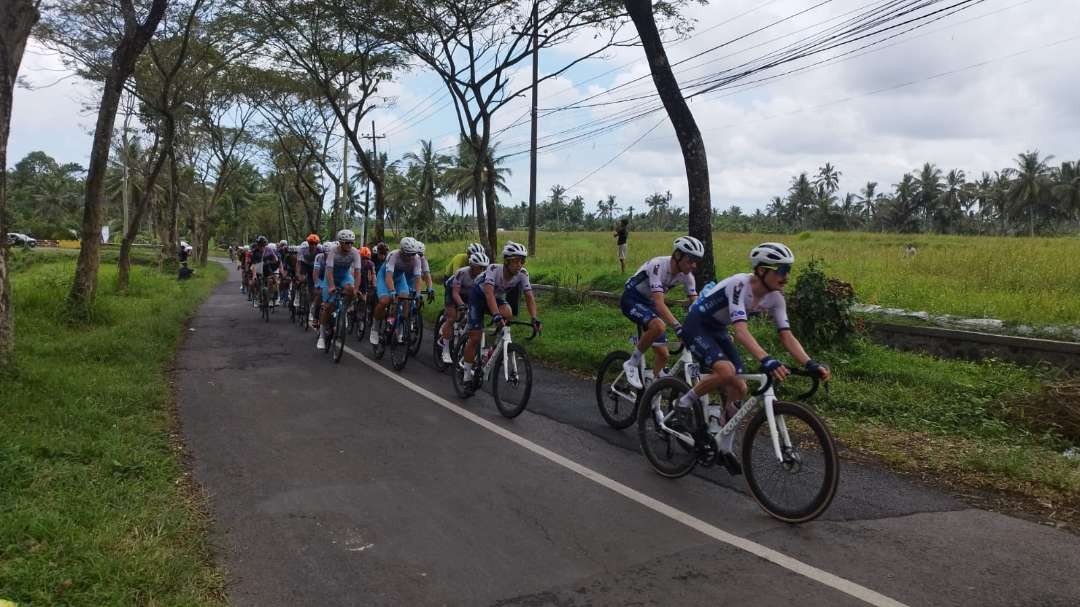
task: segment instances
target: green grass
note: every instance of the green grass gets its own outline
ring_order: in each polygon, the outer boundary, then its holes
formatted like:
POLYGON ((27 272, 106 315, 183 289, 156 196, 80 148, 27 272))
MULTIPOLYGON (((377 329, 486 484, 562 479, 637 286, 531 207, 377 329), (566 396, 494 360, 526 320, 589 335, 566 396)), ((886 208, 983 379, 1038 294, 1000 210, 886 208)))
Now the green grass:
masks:
MULTIPOLYGON (((817 232, 793 235, 713 233, 717 274, 722 277, 747 270, 748 250, 763 240, 780 240, 790 245, 800 263, 815 257, 824 260, 828 274, 853 283, 860 302, 965 317, 989 317, 1017 323, 1080 325, 1080 265, 1065 261, 1080 256, 1080 238, 1022 238, 817 232), (919 248, 915 258, 904 257, 902 249, 910 241, 919 248)), ((627 276, 618 272, 614 241, 609 233, 561 233, 541 232, 537 234, 539 255, 529 259, 530 276, 537 282, 619 291, 627 276)), ((632 232, 626 269, 630 273, 648 258, 668 252, 675 233, 632 232)), ((448 257, 464 248, 464 242, 430 244, 433 270, 440 272, 448 257)), ((500 233, 499 241, 526 239, 526 234, 518 232, 500 233)))
POLYGON ((207 536, 208 524, 183 482, 184 473, 170 436, 171 395, 167 373, 186 318, 226 273, 217 263, 197 271, 195 279, 182 283, 142 265, 133 267, 131 290, 125 295, 114 294, 115 266, 106 260, 102 265, 93 325, 72 327, 63 319, 64 301, 74 270, 74 260, 57 255, 24 265, 12 273, 17 339, 14 364, 0 375, 0 488, 0 597, 24 605, 163 605, 223 604, 223 579, 211 562, 207 536))

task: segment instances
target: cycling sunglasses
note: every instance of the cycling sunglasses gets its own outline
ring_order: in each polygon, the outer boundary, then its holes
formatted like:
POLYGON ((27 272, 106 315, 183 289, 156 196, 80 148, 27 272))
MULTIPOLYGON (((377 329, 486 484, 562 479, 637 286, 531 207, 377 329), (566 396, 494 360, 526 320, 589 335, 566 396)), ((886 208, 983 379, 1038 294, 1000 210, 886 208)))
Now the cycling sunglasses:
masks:
POLYGON ((762 267, 773 270, 782 276, 786 276, 790 274, 791 268, 791 264, 784 264, 768 265, 762 264, 762 267))

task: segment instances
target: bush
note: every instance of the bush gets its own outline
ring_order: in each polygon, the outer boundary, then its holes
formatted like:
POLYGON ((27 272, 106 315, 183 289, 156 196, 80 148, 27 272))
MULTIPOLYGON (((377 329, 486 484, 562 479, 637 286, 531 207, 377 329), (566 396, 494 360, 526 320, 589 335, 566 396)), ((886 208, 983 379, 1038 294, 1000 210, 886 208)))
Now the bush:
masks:
POLYGON ((855 326, 852 308, 855 301, 854 289, 849 283, 827 277, 819 260, 812 260, 799 274, 789 306, 793 327, 800 340, 816 348, 846 345, 855 332, 855 326))

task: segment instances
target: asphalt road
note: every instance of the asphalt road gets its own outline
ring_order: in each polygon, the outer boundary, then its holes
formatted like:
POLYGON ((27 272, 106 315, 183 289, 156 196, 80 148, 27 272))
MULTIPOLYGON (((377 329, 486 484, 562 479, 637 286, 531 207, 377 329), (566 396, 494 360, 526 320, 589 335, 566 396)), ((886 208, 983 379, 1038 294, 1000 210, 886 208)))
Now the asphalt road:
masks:
POLYGON ((209 497, 218 559, 227 571, 230 600, 237 605, 668 605, 690 603, 766 605, 1080 605, 1080 538, 1049 527, 968 507, 944 494, 912 484, 885 471, 844 461, 839 494, 823 518, 798 527, 771 520, 746 493, 744 481, 713 468, 674 482, 655 475, 638 452, 634 435, 606 428, 596 411, 591 383, 534 364, 534 392, 526 414, 504 421, 485 392, 463 402, 455 397, 449 378, 430 367, 430 346, 400 374, 368 360, 369 347, 356 341, 338 366, 314 349, 314 336, 290 325, 282 310, 264 324, 239 292, 235 271, 191 320, 189 337, 178 355, 178 400, 184 436, 193 459, 195 477, 209 497))

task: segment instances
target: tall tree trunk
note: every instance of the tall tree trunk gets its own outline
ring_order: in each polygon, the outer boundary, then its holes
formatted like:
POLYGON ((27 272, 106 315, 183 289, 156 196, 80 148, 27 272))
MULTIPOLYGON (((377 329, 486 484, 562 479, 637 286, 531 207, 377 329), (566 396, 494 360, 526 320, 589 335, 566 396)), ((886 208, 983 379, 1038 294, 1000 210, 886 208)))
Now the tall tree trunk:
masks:
POLYGON ((95 298, 98 274, 104 187, 110 145, 117 112, 125 81, 132 74, 137 59, 152 36, 165 11, 167 0, 154 0, 143 23, 139 25, 131 0, 123 0, 121 4, 127 23, 123 37, 113 53, 109 73, 105 79, 92 146, 85 190, 81 245, 74 278, 68 299, 71 314, 77 318, 88 318, 95 298))
POLYGON ((175 269, 178 262, 178 220, 180 201, 180 186, 179 165, 175 152, 175 145, 172 149, 168 150, 170 171, 169 193, 166 204, 165 211, 162 218, 162 269, 168 273, 175 269))
MULTIPOLYGON (((494 252, 495 248, 494 239, 489 240, 489 236, 485 216, 485 205, 483 189, 484 190, 482 174, 483 167, 480 161, 475 161, 473 171, 473 186, 474 208, 480 242, 484 243, 488 250, 494 252)), ((479 158, 480 152, 474 149, 473 153, 475 157, 479 158)))
MULTIPOLYGON (((152 200, 157 179, 164 165, 166 157, 165 151, 171 147, 171 137, 167 126, 165 139, 166 143, 158 154, 151 168, 150 173, 146 176, 140 198, 132 211, 129 224, 123 235, 118 262, 117 291, 127 290, 130 280, 130 257, 132 248, 144 215, 152 200)), ((156 143, 152 150, 157 149, 156 143)))
POLYGON ((7 264, 8 253, 6 216, 6 178, 7 174, 6 149, 10 132, 10 124, 13 106, 13 91, 27 40, 32 28, 40 16, 32 0, 4 0, 0 5, 0 369, 8 364, 14 347, 14 323, 7 264))
POLYGON ((496 213, 495 178, 494 166, 491 162, 484 161, 488 172, 488 178, 485 182, 484 192, 487 214, 487 225, 491 248, 493 255, 498 251, 497 234, 497 217, 496 213))
POLYGON ((711 198, 707 157, 700 131, 674 76, 655 23, 651 0, 625 0, 625 6, 636 27, 649 63, 655 86, 677 135, 683 155, 689 190, 689 233, 703 242, 706 255, 697 271, 699 284, 715 276, 713 257, 711 222, 711 198))

